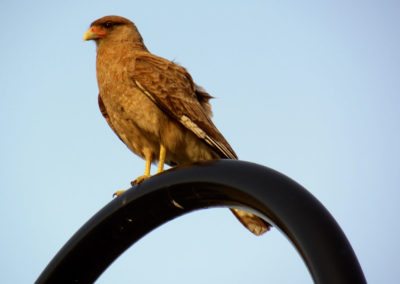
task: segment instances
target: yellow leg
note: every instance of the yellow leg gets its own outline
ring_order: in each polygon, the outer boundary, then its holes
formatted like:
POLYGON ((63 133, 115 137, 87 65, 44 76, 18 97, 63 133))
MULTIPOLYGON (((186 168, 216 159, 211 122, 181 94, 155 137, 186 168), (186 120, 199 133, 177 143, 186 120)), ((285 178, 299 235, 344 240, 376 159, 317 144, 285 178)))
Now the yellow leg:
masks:
POLYGON ((164 168, 166 153, 166 147, 165 149, 164 145, 160 144, 160 150, 159 157, 158 168, 157 173, 159 173, 163 172, 164 168))
POLYGON ((144 153, 145 155, 145 162, 146 160, 145 166, 145 170, 144 175, 140 176, 130 183, 133 185, 135 185, 139 184, 150 177, 151 171, 152 153, 150 150, 144 153))
POLYGON ((151 171, 151 165, 152 159, 152 155, 150 154, 151 155, 146 155, 146 159, 145 168, 144 176, 150 177, 151 171))
MULTIPOLYGON (((138 177, 133 181, 131 183, 132 186, 139 184, 150 177, 151 171, 152 153, 152 152, 148 150, 149 151, 145 151, 145 170, 144 175, 138 177)), ((117 190, 113 195, 113 197, 117 197, 121 195, 126 191, 124 190, 117 190)))

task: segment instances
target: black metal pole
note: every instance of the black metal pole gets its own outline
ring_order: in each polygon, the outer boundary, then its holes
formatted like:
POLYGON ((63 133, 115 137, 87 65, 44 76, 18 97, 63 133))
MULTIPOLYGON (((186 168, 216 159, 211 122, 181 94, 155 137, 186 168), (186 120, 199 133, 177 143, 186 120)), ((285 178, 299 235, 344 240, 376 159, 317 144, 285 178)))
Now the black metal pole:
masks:
POLYGON ((155 176, 113 200, 89 220, 64 246, 52 260, 38 278, 36 283, 93 283, 109 265, 130 246, 146 234, 169 220, 198 209, 218 206, 239 207, 256 213, 281 230, 291 241, 306 263, 315 283, 366 283, 362 270, 352 248, 344 234, 334 219, 318 200, 302 187, 287 177, 271 169, 252 163, 230 160, 221 160, 200 163, 185 167, 176 168, 155 176))

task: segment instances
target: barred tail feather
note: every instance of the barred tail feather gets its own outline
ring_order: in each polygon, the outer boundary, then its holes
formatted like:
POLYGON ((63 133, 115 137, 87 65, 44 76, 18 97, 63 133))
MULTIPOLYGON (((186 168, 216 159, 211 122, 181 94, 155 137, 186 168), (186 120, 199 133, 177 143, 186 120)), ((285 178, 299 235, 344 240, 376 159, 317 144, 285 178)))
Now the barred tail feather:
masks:
POLYGON ((230 208, 230 209, 237 219, 251 232, 255 235, 258 236, 262 235, 270 229, 271 225, 259 217, 253 214, 246 211, 241 210, 233 208, 230 208))

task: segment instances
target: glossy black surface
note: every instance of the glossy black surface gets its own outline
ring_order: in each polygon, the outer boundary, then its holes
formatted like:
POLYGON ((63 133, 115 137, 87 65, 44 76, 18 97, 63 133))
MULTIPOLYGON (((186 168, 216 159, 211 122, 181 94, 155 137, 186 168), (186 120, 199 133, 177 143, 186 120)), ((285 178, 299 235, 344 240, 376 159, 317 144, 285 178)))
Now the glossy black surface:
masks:
POLYGON ((240 207, 257 213, 283 232, 291 241, 302 257, 316 283, 366 283, 363 273, 352 248, 344 234, 334 219, 318 200, 300 185, 280 173, 260 165, 241 161, 221 160, 196 164, 167 171, 148 180, 126 192, 121 196, 113 200, 88 221, 63 247, 48 265, 39 277, 36 283, 90 283, 96 280, 107 267, 130 246, 149 232, 167 221, 197 209, 212 207, 240 207))

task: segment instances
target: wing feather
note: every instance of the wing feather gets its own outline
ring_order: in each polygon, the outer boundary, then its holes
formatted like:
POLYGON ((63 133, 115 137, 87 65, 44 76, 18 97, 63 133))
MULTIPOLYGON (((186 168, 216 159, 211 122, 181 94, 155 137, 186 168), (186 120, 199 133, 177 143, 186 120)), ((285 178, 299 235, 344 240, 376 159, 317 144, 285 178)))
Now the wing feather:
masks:
POLYGON ((237 159, 237 156, 227 141, 215 126, 211 120, 211 108, 208 102, 212 97, 201 88, 195 84, 186 69, 168 60, 153 55, 146 52, 137 53, 132 71, 132 78, 137 87, 158 106, 162 110, 209 145, 213 149, 220 154, 221 158, 237 159))
POLYGON ((125 141, 124 141, 116 130, 111 121, 109 115, 105 106, 100 95, 98 95, 98 102, 99 108, 101 112, 101 113, 106 120, 108 124, 110 127, 118 137, 124 144, 126 144, 125 141))

